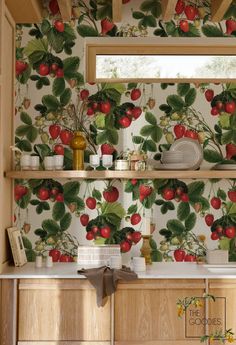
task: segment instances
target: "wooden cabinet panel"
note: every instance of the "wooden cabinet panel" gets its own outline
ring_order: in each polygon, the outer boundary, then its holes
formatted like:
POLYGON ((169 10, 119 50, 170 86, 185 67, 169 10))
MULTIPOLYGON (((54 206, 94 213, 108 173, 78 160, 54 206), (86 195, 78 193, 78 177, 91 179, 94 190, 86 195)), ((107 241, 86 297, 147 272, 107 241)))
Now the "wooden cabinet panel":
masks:
POLYGON ((12 182, 8 179, 4 177, 4 172, 12 168, 12 156, 10 147, 14 142, 13 138, 14 124, 13 126, 14 118, 14 92, 15 48, 15 24, 9 12, 5 6, 4 1, 0 1, 1 11, 1 26, 0 30, 1 38, 1 45, 0 49, 1 59, 1 73, 0 96, 0 104, 1 102, 0 111, 0 195, 2 196, 0 202, 1 215, 0 220, 0 272, 1 270, 1 264, 9 259, 9 256, 7 252, 7 241, 6 228, 12 225, 12 182))
POLYGON ((19 286, 19 316, 18 337, 19 341, 68 341, 72 340, 77 341, 81 340, 88 341, 110 341, 110 302, 108 301, 104 308, 98 308, 96 304, 96 292, 87 281, 75 280, 62 280, 21 280, 19 286))
POLYGON ((141 281, 134 283, 124 284, 120 284, 115 296, 115 340, 121 344, 131 342, 139 343, 153 341, 149 344, 161 344, 162 341, 171 344, 171 340, 176 341, 181 340, 181 343, 191 344, 191 340, 185 338, 185 324, 184 320, 178 320, 176 304, 177 300, 189 296, 202 296, 205 290, 204 280, 167 280, 161 281, 159 280, 149 281, 141 281))
MULTIPOLYGON (((218 279, 216 280, 209 280, 209 294, 210 294, 218 298, 215 303, 213 302, 209 304, 209 317, 212 319, 219 317, 223 324, 226 320, 226 330, 231 328, 236 335, 236 312, 235 314, 236 308, 236 280, 232 280, 228 279, 222 280, 218 279)), ((210 334, 213 327, 209 326, 209 332, 210 334)), ((221 328, 221 325, 218 326, 221 328)), ((214 327, 215 330, 215 326, 214 327)))

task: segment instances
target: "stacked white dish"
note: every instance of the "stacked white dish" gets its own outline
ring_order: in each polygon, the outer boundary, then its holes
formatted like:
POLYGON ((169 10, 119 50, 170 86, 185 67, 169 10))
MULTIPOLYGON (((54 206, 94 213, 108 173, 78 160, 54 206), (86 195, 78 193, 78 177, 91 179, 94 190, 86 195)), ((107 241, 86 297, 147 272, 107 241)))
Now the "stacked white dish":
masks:
POLYGON ((175 141, 171 146, 169 150, 162 153, 161 164, 157 167, 157 170, 161 169, 166 170, 195 170, 199 168, 203 160, 203 150, 201 146, 198 141, 188 138, 182 138, 175 141))
POLYGON ((92 246, 79 246, 78 249, 78 257, 77 261, 78 265, 84 268, 95 267, 107 265, 111 257, 117 256, 119 262, 120 254, 120 246, 118 245, 94 245, 92 246))

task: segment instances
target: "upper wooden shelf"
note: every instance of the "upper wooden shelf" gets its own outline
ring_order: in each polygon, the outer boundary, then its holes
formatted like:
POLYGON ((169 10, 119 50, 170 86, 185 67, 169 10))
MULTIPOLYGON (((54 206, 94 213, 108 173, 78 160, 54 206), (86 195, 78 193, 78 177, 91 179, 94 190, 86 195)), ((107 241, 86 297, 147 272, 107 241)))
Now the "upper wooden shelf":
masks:
POLYGON ((108 170, 104 171, 9 171, 5 173, 6 178, 19 179, 59 179, 63 178, 84 179, 93 179, 97 180, 114 179, 133 179, 131 178, 140 179, 176 179, 174 178, 183 179, 206 179, 219 178, 223 179, 232 178, 236 178, 236 171, 223 171, 209 170, 187 171, 169 171, 165 170, 139 171, 115 171, 108 170))

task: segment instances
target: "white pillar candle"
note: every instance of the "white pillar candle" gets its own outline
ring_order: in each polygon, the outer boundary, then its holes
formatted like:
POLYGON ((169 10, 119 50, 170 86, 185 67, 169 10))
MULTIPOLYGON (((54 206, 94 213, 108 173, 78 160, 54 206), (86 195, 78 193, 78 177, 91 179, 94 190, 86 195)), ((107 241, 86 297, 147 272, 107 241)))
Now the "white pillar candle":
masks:
POLYGON ((142 235, 150 235, 150 231, 151 219, 150 217, 145 217, 143 221, 143 226, 142 235))

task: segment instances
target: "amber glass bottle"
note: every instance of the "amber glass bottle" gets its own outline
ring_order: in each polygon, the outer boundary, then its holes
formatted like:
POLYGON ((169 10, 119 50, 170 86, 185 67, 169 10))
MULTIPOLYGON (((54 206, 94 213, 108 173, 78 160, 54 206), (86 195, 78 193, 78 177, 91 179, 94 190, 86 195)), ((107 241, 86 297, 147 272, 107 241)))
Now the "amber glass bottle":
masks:
POLYGON ((84 151, 86 148, 86 140, 84 137, 83 133, 80 131, 75 131, 74 134, 74 136, 70 143, 70 147, 72 148, 73 152, 73 170, 84 170, 84 151))

